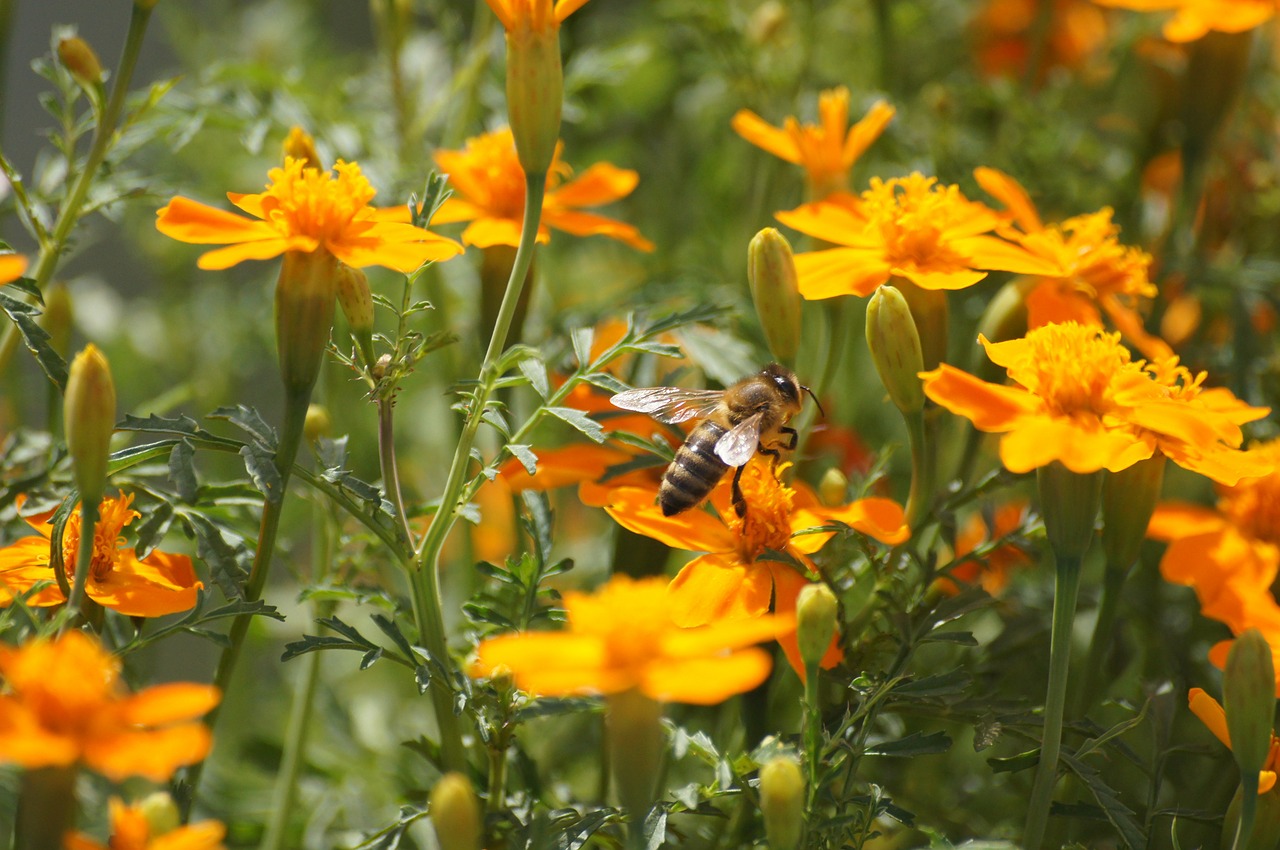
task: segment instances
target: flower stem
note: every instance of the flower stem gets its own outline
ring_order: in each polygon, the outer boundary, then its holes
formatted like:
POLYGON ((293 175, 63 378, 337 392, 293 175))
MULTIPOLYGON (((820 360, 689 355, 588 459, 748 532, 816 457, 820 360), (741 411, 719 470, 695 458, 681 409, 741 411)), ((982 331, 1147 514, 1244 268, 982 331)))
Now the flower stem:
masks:
MULTIPOLYGON (((439 561, 444 542, 465 504, 461 497, 467 482, 472 450, 486 408, 498 377, 497 362, 505 347, 507 337, 533 256, 546 182, 546 175, 526 175, 526 195, 521 236, 507 287, 481 368, 480 379, 475 389, 439 502, 409 573, 414 592, 414 612, 420 640, 445 671, 451 673, 452 665, 448 655, 439 587, 439 561)), ((447 684, 430 688, 440 730, 442 766, 446 770, 464 770, 465 755, 447 684)))
POLYGON ((925 412, 921 411, 911 415, 904 416, 908 426, 911 454, 912 474, 909 494, 905 510, 908 527, 915 531, 930 507, 935 489, 936 469, 931 431, 925 420, 925 412))
POLYGON ((804 702, 804 735, 807 778, 806 820, 812 822, 814 818, 813 811, 817 794, 818 782, 818 773, 821 760, 821 710, 819 702, 820 668, 818 663, 805 663, 804 702))
POLYGON ((1055 593, 1052 619, 1049 678, 1044 711, 1044 723, 1041 753, 1033 784, 1022 846, 1028 850, 1037 850, 1042 846, 1057 775, 1057 766, 1061 743, 1069 666, 1071 637, 1078 595, 1081 561, 1079 556, 1056 556, 1055 561, 1055 593))
POLYGON ((403 505, 395 453, 393 419, 394 400, 388 397, 381 397, 377 399, 378 423, 379 458, 383 482, 384 495, 392 507, 392 513, 400 522, 399 532, 403 535, 406 545, 412 545, 413 537, 403 505))
POLYGON ((1095 624, 1080 683, 1077 688, 1073 704, 1076 715, 1083 715, 1101 700, 1103 693, 1096 693, 1114 632, 1122 591, 1130 571, 1128 567, 1118 567, 1108 562, 1105 569, 1102 592, 1095 624))

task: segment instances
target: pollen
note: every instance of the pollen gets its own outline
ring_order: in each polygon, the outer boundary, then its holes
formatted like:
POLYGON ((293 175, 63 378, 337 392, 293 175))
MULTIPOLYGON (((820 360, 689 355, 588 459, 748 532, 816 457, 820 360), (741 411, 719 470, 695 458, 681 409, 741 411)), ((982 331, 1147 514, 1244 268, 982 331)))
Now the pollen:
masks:
POLYGON ((778 478, 790 464, 783 464, 775 471, 770 463, 757 457, 752 460, 744 471, 740 481, 740 486, 747 508, 745 517, 739 518, 731 512, 726 521, 738 541, 739 555, 743 563, 752 563, 767 550, 784 551, 788 545, 792 532, 791 516, 793 511, 794 491, 778 478))
POLYGON ((938 270, 952 270, 970 267, 968 260, 945 243, 944 231, 960 221, 970 206, 956 186, 938 186, 936 178, 914 173, 906 177, 885 181, 872 177, 870 188, 862 194, 862 212, 877 226, 886 247, 886 259, 895 266, 925 265, 938 270))
POLYGON ((339 239, 351 225, 357 214, 366 209, 376 192, 357 164, 340 161, 333 167, 336 174, 307 166, 307 161, 288 157, 284 168, 273 168, 268 175, 271 181, 260 198, 265 218, 281 233, 292 236, 306 236, 321 240, 339 239))
MULTIPOLYGON (((1254 539, 1280 545, 1280 472, 1273 472, 1265 476, 1242 480, 1235 487, 1219 487, 1219 510, 1231 518, 1232 522, 1246 534, 1254 539)), ((1280 438, 1255 445, 1249 449, 1249 455, 1258 455, 1262 461, 1274 464, 1280 470, 1280 438)))
POLYGON ((1052 414, 1066 417, 1076 413, 1108 414, 1113 408, 1113 387, 1120 374, 1139 370, 1138 364, 1131 363, 1129 351, 1120 344, 1118 333, 1108 334, 1097 328, 1070 322, 1043 326, 1028 333, 1016 361, 1008 365, 1009 376, 1044 400, 1052 414))
MULTIPOLYGON (((118 498, 104 498, 100 506, 98 520, 94 529, 94 543, 88 577, 99 582, 106 580, 118 562, 124 542, 121 533, 124 527, 142 515, 130 507, 134 496, 121 493, 118 498)), ((63 563, 69 580, 74 579, 81 536, 81 516, 79 511, 74 511, 68 519, 64 530, 62 546, 63 563)))

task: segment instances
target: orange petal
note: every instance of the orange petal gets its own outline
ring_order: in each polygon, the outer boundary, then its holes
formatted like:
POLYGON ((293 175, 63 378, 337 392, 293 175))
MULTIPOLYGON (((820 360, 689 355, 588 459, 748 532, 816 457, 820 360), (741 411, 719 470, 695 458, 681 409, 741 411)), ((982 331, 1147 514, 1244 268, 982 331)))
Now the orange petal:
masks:
POLYGON ((1073 321, 1081 324, 1094 325, 1101 325, 1100 314, 1089 298, 1078 292, 1071 285, 1064 285, 1057 279, 1046 279, 1038 283, 1027 296, 1026 303, 1028 314, 1028 329, 1034 329, 1047 324, 1073 321))
POLYGON ((773 664, 767 652, 757 648, 750 648, 711 658, 670 659, 648 664, 644 670, 640 685, 642 691, 652 699, 703 705, 712 705, 754 688, 767 678, 773 664))
POLYGON ((669 517, 664 516, 656 502, 656 490, 633 487, 621 487, 614 490, 605 509, 618 523, 629 530, 658 540, 678 549, 707 552, 726 552, 736 548, 735 536, 720 520, 697 508, 669 517))
POLYGON ((877 101, 862 119, 849 129, 843 146, 842 161, 846 167, 851 166, 882 133, 895 114, 895 108, 884 101, 877 101))
POLYGON ((740 619, 757 617, 768 611, 773 589, 773 581, 768 569, 760 565, 745 565, 719 555, 704 555, 685 565, 668 587, 669 610, 672 621, 682 628, 700 626, 726 619, 740 619))
POLYGON ((892 272, 910 280, 922 289, 930 290, 953 291, 967 288, 988 277, 987 272, 975 271, 965 269, 953 271, 923 271, 907 268, 893 268, 892 272))
POLYGON ((1024 389, 993 384, 943 363, 938 369, 920 374, 924 382, 924 391, 929 398, 952 412, 970 419, 979 430, 993 432, 1010 431, 1024 418, 1038 415, 1043 403, 1024 389))
POLYGON ((775 640, 779 634, 794 630, 794 617, 766 615, 739 619, 718 620, 707 626, 695 628, 682 628, 668 632, 661 641, 662 655, 673 658, 685 658, 710 655, 762 642, 775 640))
POLYGON ((791 135, 785 131, 768 123, 755 113, 745 108, 737 112, 731 120, 731 126, 738 134, 751 143, 776 156, 790 163, 797 164, 801 163, 801 154, 791 135))
MULTIPOLYGON (((444 224, 475 220, 485 215, 484 208, 456 197, 449 197, 438 209, 432 219, 432 225, 444 224)), ((406 206, 404 217, 395 219, 408 223, 409 218, 406 206)))
POLYGON ((149 687, 126 699, 119 706, 122 720, 130 725, 157 726, 203 717, 220 702, 220 692, 216 687, 189 683, 168 683, 149 687))
POLYGON ((616 239, 636 249, 648 252, 654 250, 654 244, 640 234, 639 230, 632 225, 592 213, 563 210, 545 210, 543 220, 547 225, 564 231, 576 236, 587 236, 600 235, 616 239))
POLYGON ((1059 270, 1058 265, 1034 254, 1019 246, 991 236, 978 235, 952 241, 952 246, 967 257, 975 267, 995 271, 1003 271, 1026 275, 1052 275, 1059 270))
POLYGON ((869 296, 879 286, 888 281, 891 275, 890 266, 878 252, 862 248, 837 248, 797 254, 795 260, 798 277, 798 287, 802 296, 809 300, 817 300, 845 295, 869 296))
POLYGON ((281 238, 281 233, 265 221, 249 219, 233 213, 181 197, 175 197, 170 203, 158 211, 156 225, 158 231, 182 242, 197 244, 226 244, 281 238))
POLYGON ((875 229, 870 227, 867 218, 858 210, 858 201, 850 196, 843 196, 844 200, 825 200, 806 204, 792 210, 775 212, 775 218, 786 226, 826 242, 842 246, 876 250, 883 252, 884 242, 875 229))
POLYGON ((606 662, 605 647, 597 637, 561 632, 528 632, 517 634, 508 634, 485 640, 477 648, 478 658, 471 675, 489 676, 497 669, 505 667, 518 676, 529 670, 556 667, 571 670, 594 670, 603 668, 606 662))
MULTIPOLYGON (((793 528, 797 530, 830 520, 838 521, 885 544, 896 545, 910 538, 910 530, 906 524, 904 511, 901 505, 890 499, 874 497, 858 500, 846 506, 814 508, 808 511, 798 511, 793 514, 793 528)), ((822 547, 810 548, 806 540, 819 535, 803 535, 793 538, 792 546, 807 555, 822 547)))
POLYGON ((1191 688, 1189 692, 1189 706, 1191 710, 1211 732, 1216 737, 1226 746, 1231 747, 1225 712, 1219 703, 1200 688, 1191 688))
POLYGON ((15 764, 29 768, 70 765, 80 756, 79 742, 74 738, 46 729, 35 715, 27 708, 18 704, 12 697, 0 696, 0 763, 15 764))
POLYGON ((974 170, 974 178, 984 190, 1001 202, 1012 215, 1015 222, 1025 231, 1029 233, 1042 230, 1043 226, 1035 206, 1025 188, 1009 175, 996 169, 987 167, 980 167, 974 170))
POLYGON ((27 266, 27 259, 22 255, 7 253, 0 255, 0 284, 11 282, 21 277, 27 266))
POLYGON ((609 467, 630 460, 632 456, 618 450, 593 444, 568 446, 556 449, 537 449, 537 472, 531 477, 520 462, 514 458, 503 465, 500 472, 514 491, 527 489, 548 490, 585 481, 594 481, 603 477, 609 467))
MULTIPOLYGON (((784 565, 775 564, 772 570, 775 586, 775 610, 778 614, 794 615, 799 592, 810 583, 808 579, 784 565)), ((778 637, 779 645, 792 668, 803 682, 807 679, 803 661, 800 655, 796 632, 793 630, 778 637)), ((832 669, 843 659, 843 652, 840 645, 841 636, 838 628, 818 665, 823 669, 832 669)))
MULTIPOLYGON (((480 248, 502 245, 516 247, 519 243, 521 222, 514 219, 498 218, 482 216, 475 220, 463 231, 462 238, 464 243, 480 248)), ((544 226, 540 226, 537 241, 544 244, 549 241, 550 231, 544 226)))
POLYGON ((206 270, 220 270, 229 268, 245 260, 261 260, 273 258, 289 250, 312 252, 319 245, 319 241, 305 237, 285 238, 281 237, 240 243, 205 253, 197 261, 197 267, 206 270))
POLYGON ((1153 455, 1154 446, 1125 431, 1106 429, 1099 423, 1046 416, 1024 418, 1016 428, 1003 436, 1000 443, 1000 457, 1006 468, 1015 473, 1028 472, 1058 460, 1072 472, 1088 473, 1106 469, 1115 473, 1153 455))
POLYGON ((1158 540, 1169 541, 1188 536, 1216 531, 1226 525, 1226 520, 1212 509, 1186 502, 1169 501, 1160 503, 1154 512, 1147 529, 1146 536, 1158 540))
POLYGON ((159 730, 122 732, 91 737, 84 742, 83 760, 88 766, 112 780, 121 781, 130 777, 139 776, 157 782, 167 781, 178 767, 194 764, 206 757, 211 747, 211 735, 207 727, 200 723, 188 723, 159 730))
POLYGON ((561 185, 549 193, 544 204, 544 212, 549 208, 584 207, 599 206, 613 202, 631 193, 639 182, 639 174, 633 170, 620 168, 605 162, 592 165, 573 179, 561 185))

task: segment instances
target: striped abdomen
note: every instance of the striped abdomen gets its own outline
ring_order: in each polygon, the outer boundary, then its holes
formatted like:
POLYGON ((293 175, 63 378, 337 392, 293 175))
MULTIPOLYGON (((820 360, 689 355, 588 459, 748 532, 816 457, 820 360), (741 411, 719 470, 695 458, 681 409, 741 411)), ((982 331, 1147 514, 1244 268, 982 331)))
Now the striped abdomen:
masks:
POLYGON ((671 516, 692 508, 704 500, 730 467, 719 458, 715 451, 716 443, 729 430, 712 420, 708 419, 702 421, 690 434, 665 472, 659 492, 659 503, 665 517, 671 516))

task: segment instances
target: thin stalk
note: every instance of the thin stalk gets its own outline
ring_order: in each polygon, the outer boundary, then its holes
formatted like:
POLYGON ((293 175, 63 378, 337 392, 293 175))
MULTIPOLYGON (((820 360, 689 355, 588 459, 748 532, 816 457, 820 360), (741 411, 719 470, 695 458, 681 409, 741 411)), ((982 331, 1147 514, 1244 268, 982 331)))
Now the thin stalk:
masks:
MULTIPOLYGON (((468 478, 471 454, 485 409, 497 379, 497 361, 505 347, 507 337, 533 256, 546 182, 546 175, 526 176, 526 193, 522 231, 508 285, 481 368, 480 378, 457 445, 440 500, 409 573, 414 592, 414 612, 420 640, 446 672, 451 672, 452 665, 448 655, 439 584, 440 555, 445 541, 465 503, 461 498, 468 478)), ((431 691, 441 737, 441 755, 444 770, 464 770, 465 754, 446 684, 442 687, 431 687, 431 691)))
POLYGON ((380 396, 377 401, 379 458, 384 487, 384 495, 392 507, 392 512, 399 522, 399 530, 407 544, 412 546, 413 537, 403 505, 395 453, 393 419, 394 399, 380 396))
POLYGON ((96 525, 99 519, 99 504, 96 498, 82 498, 80 508, 81 516, 80 537, 78 541, 74 578, 65 611, 65 616, 58 632, 63 633, 79 614, 82 608, 85 596, 85 586, 92 563, 94 549, 96 525))
POLYGON ((1129 574, 1129 567, 1120 568, 1108 563, 1105 568, 1102 592, 1095 624, 1082 674, 1082 679, 1076 691, 1073 705, 1076 715, 1083 715, 1101 700, 1103 693, 1096 693, 1106 661, 1116 623, 1122 591, 1129 574))
POLYGON ((1057 778, 1057 767, 1061 744, 1069 667, 1071 636, 1078 594, 1081 565, 1081 557, 1055 557, 1055 593, 1052 617, 1049 678, 1044 711, 1044 725, 1041 751, 1028 808, 1028 814, 1022 846, 1028 850, 1037 850, 1042 846, 1057 778))
POLYGON ((806 755, 807 783, 806 812, 808 821, 812 823, 814 816, 814 807, 817 795, 819 767, 821 760, 820 666, 816 663, 805 663, 804 702, 805 711, 804 726, 804 736, 806 755))
POLYGON ((933 440, 926 425, 923 411, 904 417, 908 426, 912 471, 911 483, 905 512, 908 528, 917 529, 929 509, 935 489, 936 465, 933 461, 933 440))

